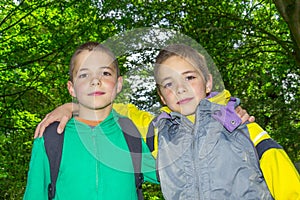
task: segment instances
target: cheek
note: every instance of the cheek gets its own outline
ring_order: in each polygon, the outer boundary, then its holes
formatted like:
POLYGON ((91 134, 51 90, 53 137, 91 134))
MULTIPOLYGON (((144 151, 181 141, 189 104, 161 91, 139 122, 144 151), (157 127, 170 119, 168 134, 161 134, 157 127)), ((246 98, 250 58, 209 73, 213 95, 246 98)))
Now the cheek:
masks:
POLYGON ((199 84, 200 83, 194 83, 196 84, 192 84, 191 87, 193 91, 195 96, 201 99, 205 98, 206 96, 206 88, 204 84, 203 83, 199 84))
POLYGON ((176 95, 175 95, 174 91, 170 90, 165 90, 162 92, 161 93, 166 102, 169 103, 177 99, 176 95))
POLYGON ((77 81, 74 86, 76 94, 77 93, 81 93, 87 90, 86 89, 86 88, 88 84, 85 83, 80 81, 77 81))
POLYGON ((105 80, 105 82, 104 80, 102 84, 104 85, 109 89, 113 90, 117 88, 117 84, 116 80, 105 80))

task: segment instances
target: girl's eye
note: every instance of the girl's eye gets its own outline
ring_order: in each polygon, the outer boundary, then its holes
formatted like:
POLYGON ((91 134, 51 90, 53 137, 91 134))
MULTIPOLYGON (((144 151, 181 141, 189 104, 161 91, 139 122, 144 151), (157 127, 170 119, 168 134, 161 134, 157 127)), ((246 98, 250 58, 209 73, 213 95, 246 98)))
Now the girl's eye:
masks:
POLYGON ((165 88, 169 88, 172 87, 172 83, 170 82, 163 84, 164 89, 165 88))
POLYGON ((77 77, 80 78, 84 78, 88 77, 88 74, 87 74, 83 73, 85 74, 81 74, 77 77))

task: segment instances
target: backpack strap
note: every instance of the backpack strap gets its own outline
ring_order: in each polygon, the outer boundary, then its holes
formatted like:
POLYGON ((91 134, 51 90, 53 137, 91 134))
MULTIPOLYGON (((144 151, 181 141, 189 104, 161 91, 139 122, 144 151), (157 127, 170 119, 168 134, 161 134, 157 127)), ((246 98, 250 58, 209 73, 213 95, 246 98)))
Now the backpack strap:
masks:
POLYGON ((57 129, 59 122, 55 122, 51 124, 45 129, 45 131, 43 136, 44 138, 44 143, 49 162, 50 168, 51 183, 48 186, 48 199, 50 200, 54 198, 55 197, 56 187, 56 182, 59 170, 62 154, 63 142, 64 138, 64 134, 59 134, 57 133, 57 129))
POLYGON ((129 149, 131 154, 134 170, 135 179, 136 187, 138 198, 139 200, 143 200, 142 185, 143 181, 144 183, 144 178, 142 173, 141 172, 142 149, 142 139, 140 134, 138 130, 131 120, 127 118, 123 117, 119 117, 119 126, 120 124, 122 130, 129 149))
MULTIPOLYGON (((153 118, 148 127, 148 130, 146 136, 146 143, 151 153, 152 152, 155 150, 155 127, 157 127, 157 124, 159 120, 164 119, 171 119, 171 117, 168 113, 164 112, 162 112, 162 113, 154 118, 153 118)), ((159 172, 157 163, 156 166, 156 177, 159 182, 160 182, 159 172)))
POLYGON ((169 114, 165 113, 166 112, 162 112, 161 114, 153 118, 150 123, 148 127, 148 130, 146 136, 146 143, 150 151, 153 152, 155 149, 155 128, 157 125, 157 123, 160 119, 165 118, 170 118, 169 114))
POLYGON ((154 127, 153 121, 152 120, 150 124, 149 124, 147 133, 146 138, 146 143, 151 153, 152 152, 154 151, 154 145, 155 141, 153 140, 155 140, 154 127))

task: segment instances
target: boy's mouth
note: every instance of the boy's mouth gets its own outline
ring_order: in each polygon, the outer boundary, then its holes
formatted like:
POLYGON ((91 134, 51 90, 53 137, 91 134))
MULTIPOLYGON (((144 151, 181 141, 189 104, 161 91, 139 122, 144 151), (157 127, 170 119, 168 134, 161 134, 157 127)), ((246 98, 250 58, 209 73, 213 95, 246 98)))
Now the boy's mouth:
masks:
POLYGON ((178 105, 185 104, 189 102, 194 98, 192 97, 190 98, 186 98, 181 100, 177 102, 178 105))
POLYGON ((105 92, 97 91, 95 92, 89 93, 88 96, 100 96, 105 94, 105 92))

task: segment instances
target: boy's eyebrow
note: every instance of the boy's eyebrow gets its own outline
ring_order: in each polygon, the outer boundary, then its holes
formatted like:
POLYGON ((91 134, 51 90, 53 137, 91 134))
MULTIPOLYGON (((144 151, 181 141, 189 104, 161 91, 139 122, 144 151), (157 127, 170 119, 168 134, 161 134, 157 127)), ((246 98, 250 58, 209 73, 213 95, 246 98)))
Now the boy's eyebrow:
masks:
POLYGON ((115 71, 115 67, 107 66, 103 66, 99 68, 108 69, 109 69, 113 71, 115 71))
MULTIPOLYGON (((114 68, 109 66, 102 66, 98 68, 105 69, 109 69, 113 71, 114 71, 114 68)), ((89 70, 89 68, 80 68, 79 71, 89 70)))

